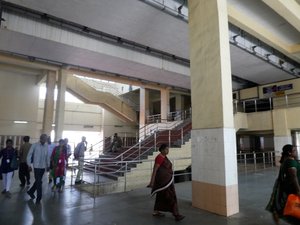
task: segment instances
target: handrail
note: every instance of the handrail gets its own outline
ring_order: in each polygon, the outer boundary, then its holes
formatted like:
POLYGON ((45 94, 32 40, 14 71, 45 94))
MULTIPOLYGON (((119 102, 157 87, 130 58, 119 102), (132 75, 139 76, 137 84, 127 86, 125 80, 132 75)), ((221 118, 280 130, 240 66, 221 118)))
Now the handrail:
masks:
MULTIPOLYGON (((141 141, 132 146, 128 149, 115 157, 110 158, 106 157, 102 158, 108 160, 106 159, 118 160, 123 161, 129 158, 133 155, 137 155, 134 159, 140 158, 144 155, 148 153, 151 149, 154 151, 156 150, 156 147, 163 143, 164 143, 168 144, 171 148, 172 143, 176 142, 176 141, 180 140, 180 144, 181 146, 184 142, 183 137, 188 133, 191 131, 191 125, 190 123, 183 125, 179 130, 177 129, 173 131, 173 136, 171 130, 170 132, 169 130, 167 135, 163 135, 166 130, 160 131, 159 130, 151 134, 141 141), (167 137, 168 141, 167 140, 166 142, 164 137, 167 137), (158 138, 161 138, 165 140, 161 140, 158 138), (149 146, 150 144, 150 147, 146 147, 149 146)), ((101 159, 100 155, 99 158, 101 159)))
MULTIPOLYGON (((85 182, 90 184, 94 186, 94 188, 90 190, 94 196, 94 197, 99 194, 105 194, 113 192, 122 192, 134 189, 143 186, 147 185, 150 179, 150 174, 153 169, 154 165, 154 159, 139 159, 137 160, 129 160, 113 162, 98 161, 90 162, 84 162, 90 166, 85 170, 91 173, 95 178, 91 180, 89 179, 85 180, 84 177, 85 182), (136 184, 133 184, 132 176, 127 175, 131 171, 137 171, 140 175, 140 173, 144 173, 145 175, 143 180, 139 180, 136 184), (102 170, 101 168, 105 168, 113 165, 117 165, 121 167, 117 170, 111 171, 102 170), (138 164, 140 163, 148 163, 147 166, 137 167, 133 170, 131 170, 131 164, 138 164), (105 181, 99 179, 99 177, 110 177, 113 179, 105 179, 105 181), (118 179, 118 177, 122 177, 122 179, 118 179), (110 188, 112 184, 114 188, 110 188)), ((266 169, 275 166, 275 160, 274 162, 275 155, 275 151, 267 151, 260 154, 254 152, 246 153, 237 153, 237 167, 239 173, 243 172, 258 171, 266 169)), ((187 181, 191 180, 192 169, 191 166, 191 157, 169 157, 174 167, 174 172, 173 174, 174 178, 178 176, 177 182, 187 181), (185 161, 182 163, 178 163, 182 161, 181 160, 185 161), (180 180, 179 176, 183 176, 180 180)))
POLYGON ((180 124, 183 123, 183 120, 179 120, 179 121, 168 122, 168 121, 158 123, 154 123, 150 124, 144 126, 139 129, 139 139, 140 141, 144 139, 144 138, 157 132, 161 130, 170 130, 174 128, 180 124))
POLYGON ((191 107, 190 109, 184 110, 180 110, 172 112, 169 112, 166 119, 161 119, 161 114, 159 114, 151 115, 147 116, 147 124, 159 123, 163 122, 174 121, 178 121, 188 119, 186 118, 191 118, 191 107))
POLYGON ((280 96, 270 97, 266 98, 239 100, 235 100, 233 101, 234 113, 241 112, 247 113, 250 112, 268 111, 270 110, 284 108, 295 107, 299 107, 300 105, 300 93, 293 93, 291 94, 287 94, 280 96))
POLYGON ((109 137, 107 137, 103 139, 93 145, 92 144, 89 148, 88 147, 86 151, 88 152, 92 152, 94 153, 89 156, 91 158, 95 157, 93 156, 98 153, 98 157, 103 153, 105 145, 105 141, 108 140, 109 137), (94 150, 97 149, 99 150, 94 150))

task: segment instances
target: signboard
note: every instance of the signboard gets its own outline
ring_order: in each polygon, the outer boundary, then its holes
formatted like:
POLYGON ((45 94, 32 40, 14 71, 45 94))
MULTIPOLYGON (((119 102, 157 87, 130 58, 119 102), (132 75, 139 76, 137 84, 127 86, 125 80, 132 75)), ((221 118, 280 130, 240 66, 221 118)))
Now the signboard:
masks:
POLYGON ((263 95, 266 97, 279 96, 283 96, 285 95, 285 91, 288 90, 294 89, 293 88, 293 84, 286 84, 284 85, 278 85, 278 86, 276 85, 263 87, 263 95))

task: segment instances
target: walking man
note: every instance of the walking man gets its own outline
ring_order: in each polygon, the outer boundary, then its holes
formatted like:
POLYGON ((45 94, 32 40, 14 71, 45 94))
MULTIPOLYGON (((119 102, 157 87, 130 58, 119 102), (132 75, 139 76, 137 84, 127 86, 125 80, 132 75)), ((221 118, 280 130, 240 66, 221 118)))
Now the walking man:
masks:
MULTIPOLYGON (((31 199, 35 199, 35 194, 34 196, 35 191, 37 191, 37 195, 36 204, 39 204, 42 198, 42 179, 44 174, 47 169, 48 172, 50 163, 50 158, 48 154, 48 149, 47 138, 47 134, 42 134, 40 137, 40 141, 32 145, 27 156, 27 164, 30 165, 32 164, 34 171, 34 175, 35 181, 34 183, 27 193, 31 198, 31 199)), ((31 166, 29 166, 29 169, 32 170, 31 166)))
POLYGON ((86 137, 83 136, 81 142, 77 144, 76 149, 75 147, 74 154, 75 160, 78 160, 78 170, 75 182, 75 184, 80 184, 82 183, 82 179, 81 178, 83 173, 84 159, 84 154, 87 148, 87 144, 86 137))

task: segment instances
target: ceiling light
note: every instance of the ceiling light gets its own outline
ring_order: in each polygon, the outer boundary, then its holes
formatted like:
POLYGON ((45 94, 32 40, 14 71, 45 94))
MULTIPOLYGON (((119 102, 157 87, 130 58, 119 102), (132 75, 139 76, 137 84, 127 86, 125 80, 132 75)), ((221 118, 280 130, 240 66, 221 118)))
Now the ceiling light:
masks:
POLYGON ((14 121, 14 123, 19 124, 27 124, 29 122, 27 121, 14 121))

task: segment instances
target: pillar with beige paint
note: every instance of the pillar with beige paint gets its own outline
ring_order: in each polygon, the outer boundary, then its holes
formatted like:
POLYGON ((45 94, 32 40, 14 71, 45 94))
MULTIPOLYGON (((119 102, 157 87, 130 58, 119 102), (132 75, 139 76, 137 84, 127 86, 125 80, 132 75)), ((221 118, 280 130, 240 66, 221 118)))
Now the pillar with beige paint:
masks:
POLYGON ((180 94, 175 94, 175 110, 178 111, 182 111, 184 107, 184 103, 183 96, 180 94))
POLYGON ((274 146, 276 161, 275 159, 276 165, 279 165, 279 161, 281 157, 282 147, 286 144, 292 144, 291 130, 288 127, 287 109, 274 109, 272 112, 273 121, 274 141, 274 146))
POLYGON ((51 134, 53 121, 54 103, 54 94, 56 82, 56 72, 52 71, 48 71, 47 73, 46 84, 46 88, 47 88, 44 106, 43 123, 42 129, 42 133, 49 135, 51 134))
POLYGON ((170 104, 169 101, 170 103, 169 96, 170 94, 169 89, 165 88, 166 89, 161 89, 160 93, 161 95, 161 122, 166 122, 167 118, 170 108, 170 104))
POLYGON ((61 69, 60 71, 59 69, 58 75, 57 90, 58 88, 56 105, 55 118, 55 141, 57 141, 62 138, 63 129, 64 125, 65 105, 66 82, 67 80, 67 70, 65 70, 61 69))
POLYGON ((139 126, 140 128, 145 126, 146 125, 146 121, 147 117, 149 114, 149 90, 148 90, 144 87, 140 87, 140 99, 139 103, 140 103, 139 122, 139 126))
POLYGON ((192 205, 194 206, 220 215, 229 216, 239 212, 238 193, 237 164, 236 157, 236 142, 234 125, 233 121, 232 94, 231 74, 228 26, 227 13, 227 0, 189 0, 189 24, 190 46, 191 72, 192 114, 192 174, 192 205))

